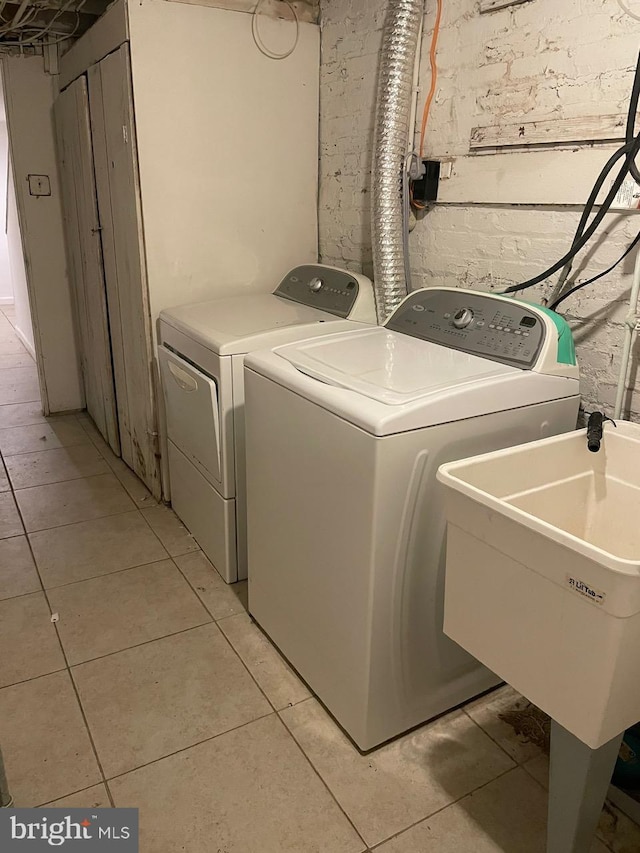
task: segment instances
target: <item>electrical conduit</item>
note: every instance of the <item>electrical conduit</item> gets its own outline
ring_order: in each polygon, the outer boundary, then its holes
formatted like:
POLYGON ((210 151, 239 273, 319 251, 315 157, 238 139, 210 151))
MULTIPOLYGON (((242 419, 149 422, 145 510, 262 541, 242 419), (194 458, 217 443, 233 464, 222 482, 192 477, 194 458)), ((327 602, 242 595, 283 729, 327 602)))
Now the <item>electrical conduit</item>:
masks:
POLYGON ((640 295, 640 251, 636 256, 630 302, 630 310, 625 321, 625 334, 623 344, 622 357, 614 410, 614 419, 620 419, 622 414, 627 377, 632 345, 635 332, 640 330, 640 315, 638 311, 638 302, 640 295))

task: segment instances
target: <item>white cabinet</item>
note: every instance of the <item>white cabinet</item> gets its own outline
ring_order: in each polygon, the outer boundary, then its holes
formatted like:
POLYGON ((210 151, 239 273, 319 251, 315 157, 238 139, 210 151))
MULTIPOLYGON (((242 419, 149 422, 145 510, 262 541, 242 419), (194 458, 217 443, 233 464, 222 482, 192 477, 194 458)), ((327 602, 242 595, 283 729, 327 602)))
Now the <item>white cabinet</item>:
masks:
MULTIPOLYGON (((67 227, 67 246, 76 297, 76 311, 87 406, 103 436, 159 498, 162 488, 159 432, 165 432, 159 414, 155 324, 161 309, 234 293, 270 291, 290 267, 317 260, 317 202, 319 27, 301 21, 298 45, 289 58, 275 62, 258 51, 251 37, 251 19, 248 13, 166 0, 118 0, 60 60, 61 93, 56 108, 67 227), (70 166, 67 140, 82 138, 83 169, 70 166), (90 272, 85 261, 91 255, 94 261, 90 272)), ((270 22, 292 36, 290 21, 270 22)), ((215 446, 215 423, 208 422, 212 441, 215 446)))

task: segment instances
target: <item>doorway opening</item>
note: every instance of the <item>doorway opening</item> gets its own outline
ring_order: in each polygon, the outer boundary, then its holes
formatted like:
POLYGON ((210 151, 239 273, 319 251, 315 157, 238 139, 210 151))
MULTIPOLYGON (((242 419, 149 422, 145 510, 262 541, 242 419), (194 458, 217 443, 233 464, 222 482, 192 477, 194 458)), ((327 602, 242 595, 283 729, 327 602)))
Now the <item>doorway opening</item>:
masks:
POLYGON ((41 405, 41 399, 28 288, 26 268, 13 172, 10 156, 9 136, 3 85, 0 77, 0 293, 0 403, 4 405, 30 407, 35 409, 41 405))

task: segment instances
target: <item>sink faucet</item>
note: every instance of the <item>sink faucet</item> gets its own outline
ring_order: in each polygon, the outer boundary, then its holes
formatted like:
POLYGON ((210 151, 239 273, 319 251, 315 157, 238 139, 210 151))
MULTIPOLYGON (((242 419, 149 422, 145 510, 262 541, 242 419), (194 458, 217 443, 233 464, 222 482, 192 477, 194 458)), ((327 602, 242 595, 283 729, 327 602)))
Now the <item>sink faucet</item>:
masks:
POLYGON ((589 415, 587 427, 587 446, 590 452, 599 452, 603 436, 603 431, 604 423, 609 421, 615 426, 615 422, 610 418, 600 411, 596 411, 589 415))

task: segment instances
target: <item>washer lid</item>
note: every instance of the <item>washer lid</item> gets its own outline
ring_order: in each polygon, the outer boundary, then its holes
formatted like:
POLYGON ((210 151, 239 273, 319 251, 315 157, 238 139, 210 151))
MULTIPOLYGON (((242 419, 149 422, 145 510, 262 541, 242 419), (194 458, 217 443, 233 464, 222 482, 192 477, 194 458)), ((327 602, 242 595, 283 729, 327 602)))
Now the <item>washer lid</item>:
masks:
POLYGON ((164 310, 159 319, 221 355, 245 353, 257 348, 272 346, 292 340, 291 327, 314 326, 326 323, 345 322, 335 315, 270 294, 263 293, 226 297, 164 310), (282 336, 277 334, 282 329, 282 336))
POLYGON ((385 328, 373 328, 357 332, 332 336, 277 348, 278 354, 303 373, 327 384, 355 391, 371 399, 393 406, 404 405, 441 392, 484 380, 522 373, 519 369, 391 331, 385 328))
POLYGON ((579 384, 577 379, 543 374, 498 363, 399 333, 383 327, 355 327, 350 331, 342 331, 319 338, 296 341, 277 348, 250 353, 245 360, 245 368, 259 374, 375 436, 384 436, 567 398, 578 399, 579 384))

